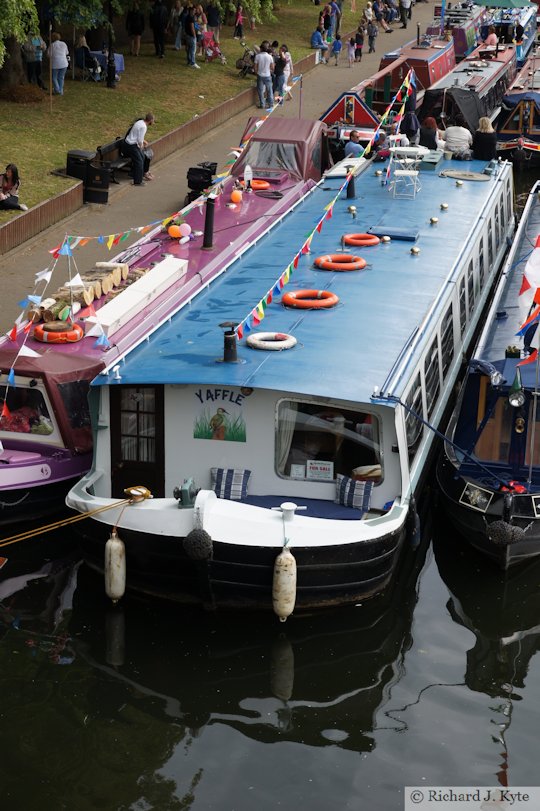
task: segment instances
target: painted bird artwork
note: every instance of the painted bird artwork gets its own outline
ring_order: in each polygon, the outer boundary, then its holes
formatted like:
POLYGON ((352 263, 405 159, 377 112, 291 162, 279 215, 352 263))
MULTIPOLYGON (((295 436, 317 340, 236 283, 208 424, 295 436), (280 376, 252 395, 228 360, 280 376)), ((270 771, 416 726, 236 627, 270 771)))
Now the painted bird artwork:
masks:
POLYGON ((219 407, 214 415, 210 419, 209 423, 212 431, 212 439, 219 440, 225 440, 226 422, 228 412, 223 408, 219 407))

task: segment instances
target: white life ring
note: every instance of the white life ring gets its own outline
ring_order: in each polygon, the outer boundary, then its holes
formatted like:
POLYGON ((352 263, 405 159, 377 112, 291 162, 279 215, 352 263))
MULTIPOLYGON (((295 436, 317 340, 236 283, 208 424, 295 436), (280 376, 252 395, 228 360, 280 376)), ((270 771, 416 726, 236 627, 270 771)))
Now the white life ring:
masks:
POLYGON ((289 349, 295 346, 298 341, 293 336, 285 333, 263 332, 252 334, 247 337, 247 345, 253 348, 264 350, 280 350, 289 349))

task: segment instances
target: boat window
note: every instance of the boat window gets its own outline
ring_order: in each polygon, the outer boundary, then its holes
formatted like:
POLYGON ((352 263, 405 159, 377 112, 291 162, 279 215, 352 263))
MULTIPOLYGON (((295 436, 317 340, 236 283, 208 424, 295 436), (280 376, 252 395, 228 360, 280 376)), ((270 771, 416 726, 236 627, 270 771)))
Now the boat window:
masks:
POLYGON ((300 177, 302 176, 301 167, 299 166, 296 145, 292 143, 252 141, 248 147, 246 154, 242 161, 243 166, 250 165, 256 174, 256 169, 266 169, 283 170, 300 177))
POLYGON ((85 380, 82 380, 58 385, 58 390, 62 398, 76 448, 81 452, 90 450, 92 446, 92 437, 91 424, 88 400, 89 382, 85 380))
POLYGON ((0 431, 13 433, 43 435, 48 436, 54 432, 54 426, 45 399, 41 391, 37 387, 21 386, 18 382, 16 387, 10 386, 6 392, 6 385, 0 386, 0 400, 6 407, 3 414, 0 418, 0 431))
POLYGON ((154 462, 156 458, 156 445, 155 441, 156 425, 156 414, 155 391, 154 387, 123 387, 121 391, 120 416, 121 445, 121 460, 128 461, 154 462))
POLYGON ((531 104, 531 110, 529 126, 529 132, 537 134, 540 132, 540 112, 536 106, 536 104, 531 104))
POLYGON ((424 425, 415 415, 423 417, 422 395, 422 391, 420 374, 418 374, 411 389, 408 394, 405 400, 406 405, 415 413, 407 412, 405 418, 409 458, 412 458, 420 442, 424 429, 424 425))
POLYGON ((506 121, 500 129, 502 131, 509 133, 521 133, 522 129, 521 122, 521 104, 519 104, 511 115, 509 115, 506 121))
POLYGON ((465 278, 462 276, 459 286, 459 297, 460 319, 460 331, 463 336, 467 321, 466 298, 465 282, 465 278))
POLYGON ((473 260, 471 260, 468 267, 467 276, 468 303, 468 311, 470 315, 474 309, 475 300, 474 279, 474 271, 473 260))
POLYGON ((453 309, 451 304, 444 316, 441 327, 441 343, 442 369, 443 379, 444 379, 454 357, 453 313, 453 309))
POLYGON ((509 222, 511 218, 512 214, 512 197, 511 193, 510 182, 508 182, 507 187, 506 203, 507 213, 507 222, 509 222))
POLYGON ((492 222, 490 219, 488 227, 488 259, 489 267, 491 268, 493 261, 493 231, 492 222))
POLYGON ((429 418, 433 412, 440 390, 440 374, 439 359, 438 342, 436 338, 432 344, 425 359, 424 368, 424 373, 426 397, 426 405, 427 417, 429 418))
POLYGON ((497 205, 495 211, 495 229, 496 249, 498 250, 501 240, 500 212, 499 205, 497 205))
POLYGON ((483 239, 481 245, 479 256, 479 278, 480 288, 482 288, 485 280, 485 269, 484 254, 483 239))
POLYGON ((359 479, 381 480, 382 476, 381 464, 379 420, 375 415, 367 412, 313 403, 285 400, 278 403, 276 431, 276 471, 279 476, 293 479, 331 481, 339 474, 359 479))

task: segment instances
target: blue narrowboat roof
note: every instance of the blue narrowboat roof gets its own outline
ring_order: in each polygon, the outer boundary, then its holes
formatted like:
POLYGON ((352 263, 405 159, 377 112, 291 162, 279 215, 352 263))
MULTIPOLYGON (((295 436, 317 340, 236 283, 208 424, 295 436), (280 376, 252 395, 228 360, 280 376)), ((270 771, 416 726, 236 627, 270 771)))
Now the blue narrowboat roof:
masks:
MULTIPOLYGON (((367 164, 366 171, 356 177, 356 200, 347 199, 344 191, 335 205, 332 218, 324 220, 321 232, 314 234, 310 255, 303 255, 284 292, 302 289, 327 289, 339 295, 339 305, 329 310, 287 309, 275 294, 257 331, 291 333, 299 344, 288 351, 261 351, 249 348, 244 340, 238 344, 238 363, 218 362, 223 354, 222 321, 242 322, 288 266, 343 182, 343 177, 327 177, 306 199, 193 300, 126 356, 118 383, 129 385, 160 383, 259 387, 306 395, 368 401, 375 385, 381 387, 411 336, 427 313, 445 281, 459 265, 458 258, 467 243, 472 229, 497 181, 465 182, 458 188, 455 179, 438 177, 440 170, 457 166, 443 159, 435 171, 420 172, 421 189, 414 199, 394 199, 388 186, 382 185, 374 170, 379 167, 385 172, 386 164, 367 164), (409 236, 418 231, 419 256, 411 255, 413 242, 394 238, 390 243, 353 250, 370 264, 364 271, 332 272, 313 269, 313 259, 322 254, 341 253, 341 237, 347 233, 367 232, 371 227, 384 230, 399 227, 409 236), (353 202, 357 209, 356 220, 347 209, 353 202), (432 216, 439 217, 438 225, 429 224, 432 216), (442 202, 449 204, 446 211, 439 210, 442 202)), ((93 385, 115 385, 114 375, 99 375, 93 385)), ((483 172, 487 163, 475 161, 466 164, 467 171, 483 172)))
MULTIPOLYGON (((528 260, 535 248, 537 238, 540 234, 540 184, 537 182, 530 191, 530 206, 528 213, 524 213, 518 241, 511 265, 507 269, 499 284, 503 287, 501 295, 487 320, 480 340, 482 359, 496 364, 501 370, 508 383, 512 383, 515 372, 515 367, 519 359, 508 358, 505 362, 505 352, 508 346, 522 347, 524 340, 516 335, 528 314, 520 304, 520 290, 522 286, 523 274, 528 260)), ((524 386, 532 388, 535 384, 536 364, 532 363, 521 367, 521 374, 524 386)))

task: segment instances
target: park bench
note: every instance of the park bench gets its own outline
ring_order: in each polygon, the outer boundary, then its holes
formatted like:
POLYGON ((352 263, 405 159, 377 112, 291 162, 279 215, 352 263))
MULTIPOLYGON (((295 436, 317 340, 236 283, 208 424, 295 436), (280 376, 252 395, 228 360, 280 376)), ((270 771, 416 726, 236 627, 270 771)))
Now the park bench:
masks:
POLYGON ((97 162, 109 169, 110 175, 110 182, 115 183, 119 182, 114 175, 117 170, 131 170, 131 159, 123 156, 120 148, 123 138, 117 137, 114 141, 97 147, 97 162))

